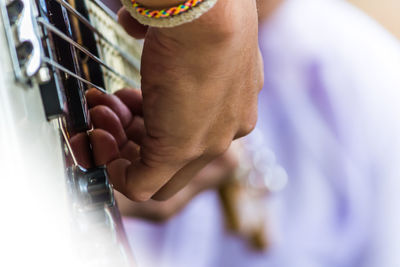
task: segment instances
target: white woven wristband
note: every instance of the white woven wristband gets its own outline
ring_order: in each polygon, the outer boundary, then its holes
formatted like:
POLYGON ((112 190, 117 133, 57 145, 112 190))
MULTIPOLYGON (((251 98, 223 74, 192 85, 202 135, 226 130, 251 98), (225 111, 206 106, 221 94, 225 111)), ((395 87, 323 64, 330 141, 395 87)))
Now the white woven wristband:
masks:
POLYGON ((139 13, 133 5, 131 0, 121 0, 122 3, 127 10, 128 10, 132 17, 136 19, 141 24, 150 26, 155 27, 163 28, 179 26, 180 25, 191 22, 198 18, 202 15, 210 10, 216 4, 218 0, 207 0, 200 4, 196 6, 191 8, 185 12, 180 14, 169 17, 163 18, 151 18, 143 15, 139 13))

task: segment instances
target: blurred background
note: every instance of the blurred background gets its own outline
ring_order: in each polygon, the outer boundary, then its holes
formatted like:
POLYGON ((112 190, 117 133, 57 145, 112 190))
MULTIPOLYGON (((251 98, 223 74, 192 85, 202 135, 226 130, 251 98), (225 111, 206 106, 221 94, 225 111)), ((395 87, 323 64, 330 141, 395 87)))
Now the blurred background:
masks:
MULTIPOLYGON (((352 3, 367 13, 372 17, 378 21, 386 28, 390 31, 400 39, 400 0, 348 0, 352 3)), ((116 12, 120 6, 118 1, 101 0, 109 5, 116 12)))
POLYGON ((363 10, 378 21, 390 31, 398 37, 396 38, 400 38, 400 1, 396 0, 349 0, 354 4, 363 10))

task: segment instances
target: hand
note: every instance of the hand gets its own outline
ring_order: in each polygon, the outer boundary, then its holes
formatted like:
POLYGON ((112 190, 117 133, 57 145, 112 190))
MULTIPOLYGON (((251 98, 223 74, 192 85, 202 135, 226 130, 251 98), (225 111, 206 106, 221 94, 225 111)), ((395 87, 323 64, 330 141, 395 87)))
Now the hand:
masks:
POLYGON ((158 222, 164 222, 171 218, 179 212, 196 196, 203 191, 216 188, 225 183, 232 177, 233 171, 238 165, 235 153, 230 148, 226 153, 209 164, 204 168, 190 181, 188 185, 168 200, 164 201, 157 201, 151 200, 141 203, 131 201, 122 195, 117 193, 116 194, 118 205, 122 215, 158 222))
MULTIPOLYGON (((111 180, 116 188, 132 200, 145 201, 152 197, 158 200, 167 199, 185 186, 194 175, 211 161, 226 151, 233 139, 246 135, 255 127, 257 115, 257 97, 263 82, 262 62, 258 47, 257 16, 255 0, 232 1, 228 0, 219 0, 215 7, 195 21, 175 28, 148 28, 138 24, 124 9, 119 12, 119 20, 127 32, 136 37, 145 37, 141 69, 143 98, 142 102, 143 122, 132 125, 128 118, 119 117, 119 109, 127 110, 130 105, 139 105, 133 91, 117 94, 119 104, 102 118, 97 118, 104 123, 108 120, 125 133, 120 136, 114 136, 117 145, 112 150, 116 153, 107 156, 107 165, 111 180), (133 128, 137 131, 140 155, 127 160, 116 156, 126 140, 132 140, 133 128), (121 120, 120 124, 111 121, 118 118, 121 120)), ((95 133, 91 140, 101 146, 102 142, 97 140, 95 133)), ((105 129, 113 137, 114 129, 105 129)))

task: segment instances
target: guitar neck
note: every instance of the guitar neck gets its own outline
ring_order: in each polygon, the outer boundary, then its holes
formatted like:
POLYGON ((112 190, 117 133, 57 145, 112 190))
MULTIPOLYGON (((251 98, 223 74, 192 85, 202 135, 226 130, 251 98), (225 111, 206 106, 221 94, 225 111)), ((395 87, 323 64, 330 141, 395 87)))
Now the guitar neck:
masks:
POLYGON ((126 77, 130 77, 131 83, 125 79, 118 76, 111 72, 105 72, 105 78, 106 88, 111 91, 114 91, 126 87, 131 87, 140 88, 140 60, 142 48, 142 43, 139 41, 127 35, 123 28, 119 25, 115 19, 115 16, 110 15, 110 11, 105 10, 96 1, 85 0, 90 20, 97 29, 102 29, 101 34, 103 36, 96 36, 97 46, 101 57, 105 62, 119 73, 126 77))

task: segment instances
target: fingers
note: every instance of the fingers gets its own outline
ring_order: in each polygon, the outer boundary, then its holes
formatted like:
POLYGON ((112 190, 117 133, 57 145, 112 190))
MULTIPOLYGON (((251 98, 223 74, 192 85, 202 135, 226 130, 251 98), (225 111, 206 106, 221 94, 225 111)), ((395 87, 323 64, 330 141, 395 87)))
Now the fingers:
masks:
POLYGON ((156 222, 165 222, 171 218, 184 208, 191 198, 195 196, 190 188, 186 187, 173 197, 167 201, 160 202, 158 201, 150 200, 143 203, 136 203, 128 199, 124 196, 117 192, 115 195, 121 214, 124 216, 136 217, 156 222))
POLYGON ((122 147, 128 140, 125 134, 125 132, 118 117, 109 107, 100 105, 95 107, 90 110, 90 114, 92 122, 95 128, 99 128, 104 130, 111 134, 114 138, 118 145, 118 147, 122 147))
POLYGON ((140 202, 148 201, 153 195, 156 200, 161 200, 169 198, 186 185, 189 179, 193 177, 204 165, 204 163, 191 164, 183 171, 179 175, 175 176, 175 174, 180 168, 176 166, 172 168, 170 164, 162 163, 149 165, 143 162, 143 158, 139 157, 138 151, 133 146, 124 148, 124 159, 117 159, 107 164, 107 168, 110 179, 116 189, 132 200, 140 202), (165 181, 170 180, 170 176, 176 178, 175 182, 168 183, 168 186, 157 195, 154 195, 165 185, 165 181), (136 157, 136 161, 131 159, 136 157))
POLYGON ((141 145, 140 144, 142 143, 142 139, 146 136, 146 132, 144 123, 143 118, 136 116, 135 116, 128 127, 125 130, 127 136, 129 140, 131 140, 137 144, 141 145))
MULTIPOLYGON (((89 140, 89 139, 86 133, 84 132, 76 134, 70 138, 70 143, 72 151, 75 157, 78 164, 83 167, 87 169, 94 166, 93 165, 90 149, 89 140)), ((69 163, 72 164, 72 162, 69 163)))
POLYGON ((115 94, 129 109, 132 113, 136 115, 143 116, 142 96, 141 91, 135 89, 131 89, 128 88, 117 91, 115 94))
MULTIPOLYGON (((109 176, 115 188, 132 199, 138 201, 146 201, 163 186, 167 180, 171 177, 179 170, 181 166, 177 167, 166 164, 162 162, 156 164, 156 161, 139 159, 139 151, 138 146, 129 140, 140 143, 142 138, 146 136, 143 118, 136 116, 132 117, 131 112, 136 113, 141 112, 141 95, 135 90, 125 89, 118 92, 116 96, 106 95, 101 93, 96 90, 88 90, 87 95, 88 103, 91 107, 90 112, 92 123, 96 129, 91 133, 90 138, 93 149, 94 158, 96 165, 107 165, 109 176), (123 121, 127 129, 124 129, 122 121, 123 121)), ((157 150, 156 146, 153 150, 157 150)))
POLYGON ((236 159, 228 154, 223 155, 225 156, 216 159, 209 165, 210 159, 200 158, 191 162, 179 170, 173 175, 175 168, 169 169, 167 164, 163 164, 152 166, 146 166, 139 160, 131 164, 117 163, 112 165, 113 170, 109 170, 110 178, 114 183, 115 188, 126 195, 130 199, 141 202, 149 200, 151 198, 158 201, 164 201, 172 197, 189 183, 191 179, 194 179, 190 187, 193 195, 209 188, 216 186, 224 181, 230 175, 237 164, 236 159), (122 171, 117 169, 117 166, 126 168, 122 171), (172 177, 165 185, 166 177, 172 177))
POLYGON ((139 39, 143 39, 145 36, 147 32, 148 27, 144 25, 141 24, 134 19, 125 8, 121 8, 118 12, 118 21, 128 34, 135 38, 139 39))
POLYGON ((96 166, 101 166, 106 165, 111 162, 121 157, 121 158, 131 161, 136 161, 139 157, 139 146, 132 142, 133 141, 129 141, 119 150, 118 145, 113 136, 109 133, 101 129, 96 129, 89 133, 90 141, 92 147, 92 151, 94 162, 96 166))
MULTIPOLYGON (((127 138, 140 145, 142 139, 146 133, 143 118, 133 115, 142 113, 142 98, 140 92, 134 89, 124 89, 118 92, 118 95, 107 95, 102 93, 95 89, 91 89, 87 91, 86 96, 89 107, 91 107, 91 113, 95 116, 93 124, 94 122, 95 127, 105 129, 114 128, 108 125, 112 122, 107 122, 107 120, 115 120, 114 117, 109 114, 109 116, 104 118, 101 117, 103 112, 110 113, 104 110, 105 107, 109 108, 119 119, 126 133, 127 138)), ((115 136, 118 141, 118 137, 119 134, 115 136)))
MULTIPOLYGON (((98 105, 90 110, 92 122, 95 128, 90 135, 90 139, 92 144, 94 158, 96 165, 107 165, 109 176, 115 188, 128 196, 132 199, 138 201, 143 201, 147 200, 164 185, 165 181, 174 174, 175 170, 164 164, 157 164, 153 166, 148 166, 139 159, 139 150, 137 145, 128 140, 119 118, 108 106, 98 105)), ((141 139, 144 135, 143 126, 143 120, 133 119, 127 131, 133 139, 141 139)), ((98 98, 98 100, 104 101, 104 98, 98 98)))
POLYGON ((129 117, 126 113, 129 111, 134 115, 143 116, 142 107, 142 96, 141 91, 136 89, 132 89, 128 88, 119 90, 113 95, 105 94, 94 88, 91 88, 86 93, 86 97, 89 107, 93 107, 97 105, 106 105, 110 107, 118 116, 121 116, 121 121, 129 121, 129 117), (128 118, 122 117, 127 116, 128 118))
POLYGON ((168 183, 163 186, 152 198, 159 201, 167 200, 173 196, 179 191, 187 185, 191 179, 211 161, 201 158, 191 162, 184 167, 175 174, 168 183))
POLYGON ((228 150, 225 154, 215 159, 210 162, 210 159, 200 158, 190 163, 183 168, 166 184, 151 198, 159 201, 169 199, 187 185, 192 188, 192 192, 196 194, 204 190, 217 186, 230 176, 232 172, 237 166, 237 158, 231 150, 228 150))
POLYGON ((143 161, 143 156, 139 157, 138 147, 131 142, 124 145, 120 154, 125 158, 120 158, 112 161, 107 164, 107 169, 109 177, 113 184, 115 189, 116 189, 132 200, 140 202, 146 201, 152 197, 175 173, 180 168, 163 162, 157 163, 153 161, 151 163, 143 161))
POLYGON ((115 159, 119 157, 119 152, 118 145, 114 137, 109 133, 100 129, 96 129, 89 133, 90 142, 92 146, 92 152, 94 160, 96 166, 100 166, 105 165, 115 159))
POLYGON ((133 116, 131 112, 128 108, 117 96, 104 94, 96 89, 92 88, 86 92, 86 96, 87 102, 90 108, 92 108, 98 105, 104 105, 109 107, 119 118, 123 126, 123 127, 127 127, 131 121, 133 116))
POLYGON ((115 161, 108 164, 108 171, 115 188, 132 200, 140 202, 146 201, 150 199, 170 178, 174 176, 177 171, 185 165, 178 165, 164 157, 159 155, 169 155, 162 148, 158 149, 158 145, 151 143, 154 148, 155 153, 147 154, 146 144, 150 142, 144 142, 141 147, 140 156, 136 160, 132 160, 130 165, 128 161, 115 161), (154 157, 154 154, 159 154, 158 158, 154 157))
POLYGON ((128 160, 119 158, 108 163, 107 166, 107 170, 109 177, 109 178, 115 189, 122 193, 126 195, 126 191, 124 187, 124 181, 126 174, 127 169, 131 164, 132 163, 128 160))
POLYGON ((136 161, 139 157, 140 156, 139 153, 140 150, 138 145, 131 141, 130 141, 126 143, 123 148, 121 148, 120 152, 120 156, 123 158, 128 160, 132 162, 132 161, 136 161))
POLYGON ((123 191, 120 191, 123 193, 129 198, 135 201, 143 202, 149 200, 165 183, 167 181, 174 175, 179 168, 170 166, 172 165, 161 163, 150 166, 143 162, 143 158, 141 158, 127 167, 123 177, 118 177, 121 179, 119 180, 123 191))

